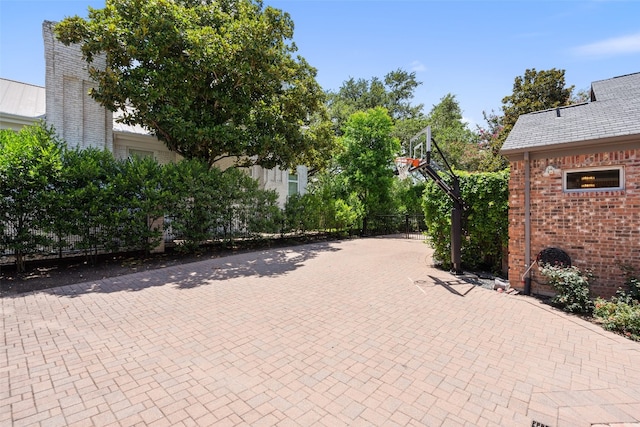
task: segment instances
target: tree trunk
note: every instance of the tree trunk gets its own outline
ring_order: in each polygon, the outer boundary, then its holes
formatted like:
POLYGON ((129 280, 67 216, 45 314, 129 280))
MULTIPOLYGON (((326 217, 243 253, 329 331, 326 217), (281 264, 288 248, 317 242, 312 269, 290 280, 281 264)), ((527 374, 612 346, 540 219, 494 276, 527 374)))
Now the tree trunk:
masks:
POLYGON ((17 250, 16 253, 16 268, 18 273, 22 273, 26 271, 25 261, 24 259, 24 255, 21 250, 17 250))

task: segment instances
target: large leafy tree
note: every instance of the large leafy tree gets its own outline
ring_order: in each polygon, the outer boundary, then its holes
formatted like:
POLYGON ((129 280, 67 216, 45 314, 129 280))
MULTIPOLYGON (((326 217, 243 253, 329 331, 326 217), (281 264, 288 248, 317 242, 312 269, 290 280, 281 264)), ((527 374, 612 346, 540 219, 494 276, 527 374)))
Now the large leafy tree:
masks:
POLYGON ((565 70, 554 69, 536 71, 536 69, 527 69, 524 75, 516 77, 514 82, 512 94, 502 99, 502 108, 504 115, 503 123, 504 129, 503 134, 508 134, 515 124, 520 115, 542 110, 568 105, 571 103, 571 95, 575 86, 565 87, 565 70))
POLYGON ((498 153, 502 146, 503 137, 502 133, 504 128, 503 123, 503 116, 497 114, 492 110, 490 114, 483 110, 483 116, 487 126, 477 126, 479 145, 482 155, 479 167, 480 170, 490 172, 496 172, 504 169, 508 167, 508 163, 506 158, 498 153))
MULTIPOLYGON (((449 93, 442 98, 438 104, 433 107, 427 117, 427 121, 432 129, 432 135, 446 158, 446 160, 453 168, 464 170, 476 170, 480 160, 476 134, 468 128, 468 124, 463 121, 462 111, 456 98, 455 95, 449 93)), ((438 160, 442 161, 439 157, 439 153, 433 149, 433 157, 438 160)))
MULTIPOLYGON (((411 105, 415 90, 421 83, 416 80, 415 74, 399 69, 385 75, 383 79, 376 77, 371 78, 371 80, 351 78, 344 82, 337 92, 329 92, 327 102, 336 135, 342 135, 344 125, 356 111, 364 111, 378 107, 386 108, 394 123, 423 118, 422 110, 423 104, 411 105)), ((413 126, 419 131, 419 125, 413 126)))
POLYGON ((380 107, 362 112, 354 113, 345 125, 344 134, 341 139, 344 150, 337 160, 341 170, 340 176, 344 181, 349 192, 348 196, 344 198, 345 202, 349 202, 349 196, 354 196, 358 203, 358 209, 362 209, 364 220, 363 229, 366 233, 366 219, 374 214, 386 213, 390 210, 392 201, 391 192, 394 177, 390 166, 400 147, 398 140, 392 135, 393 127, 393 122, 385 109, 380 107))
POLYGON ((506 165, 506 161, 500 157, 499 151, 520 115, 542 110, 554 108, 571 104, 574 86, 565 87, 565 70, 554 69, 538 71, 534 68, 526 70, 524 75, 514 78, 513 93, 502 99, 502 115, 501 120, 490 116, 488 121, 490 128, 500 122, 500 131, 496 136, 488 139, 489 151, 482 168, 488 170, 495 170, 506 165))
POLYGON ((64 19, 55 28, 57 38, 66 44, 79 43, 89 67, 89 74, 97 83, 90 96, 112 111, 123 110, 122 122, 146 127, 172 150, 189 159, 198 158, 211 165, 223 157, 240 157, 243 164, 257 164, 267 167, 279 165, 287 167, 299 162, 313 161, 323 163, 333 144, 324 106, 325 94, 315 79, 316 71, 300 56, 293 57, 297 49, 292 41, 294 25, 289 14, 271 7, 263 7, 261 0, 106 0, 105 9, 90 9, 86 20, 77 16, 64 19), (92 65, 98 55, 106 56, 106 68, 102 69, 92 65))

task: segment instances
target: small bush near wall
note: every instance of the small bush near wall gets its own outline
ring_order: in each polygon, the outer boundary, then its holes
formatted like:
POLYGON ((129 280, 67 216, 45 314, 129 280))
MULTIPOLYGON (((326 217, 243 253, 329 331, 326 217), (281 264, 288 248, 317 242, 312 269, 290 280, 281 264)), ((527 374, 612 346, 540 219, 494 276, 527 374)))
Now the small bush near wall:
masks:
MULTIPOLYGON (((463 214, 462 264, 465 268, 474 269, 480 268, 492 270, 495 274, 501 271, 503 250, 508 240, 508 171, 486 173, 475 173, 459 172, 461 196, 467 205, 463 214)), ((434 249, 434 258, 445 268, 451 268, 450 252, 451 242, 451 210, 454 202, 432 181, 427 181, 422 199, 428 240, 434 249)))
POLYGON ((224 172, 216 168, 210 168, 205 162, 198 160, 184 160, 180 163, 164 165, 167 184, 171 196, 165 212, 171 217, 173 230, 180 238, 179 250, 186 252, 196 252, 203 242, 216 238, 231 241, 239 231, 244 237, 260 233, 274 233, 280 230, 281 216, 277 203, 277 196, 276 192, 259 189, 257 182, 239 169, 228 169, 224 172))
POLYGON ((284 221, 283 232, 288 232, 303 233, 307 231, 320 228, 321 220, 321 201, 319 197, 314 194, 308 193, 303 195, 295 194, 288 197, 284 210, 284 221))
POLYGON ((640 304, 636 301, 628 302, 616 300, 606 301, 602 298, 598 298, 595 303, 594 316, 604 329, 620 333, 627 337, 636 341, 640 341, 640 304))
POLYGON ((615 296, 609 302, 599 297, 595 302, 594 317, 605 329, 620 333, 625 336, 636 341, 640 341, 640 278, 633 267, 626 265, 620 265, 621 269, 625 272, 625 281, 626 289, 620 289, 615 296))
POLYGON ((553 297, 552 302, 564 310, 572 313, 589 314, 593 308, 593 302, 590 297, 589 286, 589 282, 592 278, 590 271, 582 272, 576 267, 553 266, 548 264, 541 266, 540 273, 548 279, 548 284, 556 291, 556 295, 553 297))
MULTIPOLYGON (((56 219, 57 229, 52 231, 64 232, 77 237, 71 247, 75 250, 81 250, 90 261, 94 262, 99 252, 104 250, 111 251, 117 250, 120 245, 117 236, 118 212, 125 207, 119 207, 119 196, 113 184, 118 174, 118 165, 111 153, 93 148, 83 150, 77 149, 66 152, 63 158, 62 180, 56 196, 57 200, 58 210, 56 219)), ((58 235, 58 241, 64 240, 63 235, 58 235)))
POLYGON ((254 236, 260 233, 276 233, 280 231, 282 219, 281 211, 277 204, 278 194, 273 190, 261 190, 257 181, 239 169, 231 168, 224 171, 222 175, 222 188, 225 198, 222 202, 222 214, 218 221, 218 226, 224 230, 224 237, 229 241, 239 231, 245 236, 254 236))

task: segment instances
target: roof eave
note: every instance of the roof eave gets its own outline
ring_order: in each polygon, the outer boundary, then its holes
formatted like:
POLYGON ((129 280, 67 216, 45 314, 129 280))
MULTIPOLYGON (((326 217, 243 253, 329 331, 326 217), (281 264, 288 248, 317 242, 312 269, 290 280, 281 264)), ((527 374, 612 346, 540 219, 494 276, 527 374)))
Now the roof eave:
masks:
POLYGON ((45 119, 46 117, 44 114, 42 115, 32 117, 28 116, 18 115, 4 112, 0 112, 0 122, 5 123, 10 123, 20 125, 29 125, 45 119))
POLYGON ((640 142, 640 134, 630 134, 605 138, 583 140, 544 145, 521 147, 510 149, 504 149, 499 152, 506 157, 517 156, 526 153, 534 153, 547 152, 552 153, 562 151, 571 151, 591 149, 606 145, 609 149, 611 145, 622 145, 640 142))

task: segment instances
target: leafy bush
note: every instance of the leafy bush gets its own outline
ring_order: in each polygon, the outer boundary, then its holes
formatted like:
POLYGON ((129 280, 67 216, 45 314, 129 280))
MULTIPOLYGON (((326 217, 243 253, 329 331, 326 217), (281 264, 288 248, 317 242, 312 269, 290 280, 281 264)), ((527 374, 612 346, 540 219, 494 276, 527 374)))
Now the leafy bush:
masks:
POLYGON ((340 198, 334 201, 336 227, 341 230, 348 230, 350 234, 354 229, 358 228, 359 223, 363 218, 365 209, 355 193, 351 193, 346 200, 340 198))
POLYGON ((171 195, 168 190, 166 181, 162 166, 155 160, 149 157, 143 158, 136 156, 130 159, 118 162, 118 171, 112 179, 115 195, 115 226, 120 237, 122 247, 127 249, 138 250, 148 253, 160 243, 163 233, 160 227, 171 195))
POLYGON ((593 302, 590 297, 589 288, 589 281, 594 276, 588 271, 583 273, 575 266, 571 267, 553 266, 548 264, 541 266, 540 271, 548 280, 548 284, 556 291, 556 295, 553 297, 552 302, 564 310, 573 313, 589 314, 593 308, 593 302))
POLYGON ((611 301, 606 301, 602 298, 598 298, 595 303, 594 316, 602 325, 604 329, 620 333, 627 337, 636 341, 640 341, 640 305, 637 301, 629 302, 614 299, 611 301))
POLYGON ((254 236, 262 232, 271 233, 279 231, 281 220, 281 213, 277 203, 277 192, 270 190, 261 190, 257 181, 241 170, 234 168, 223 171, 221 178, 221 207, 218 220, 218 229, 223 230, 224 238, 231 240, 235 234, 240 234, 247 236, 254 236))
POLYGON ((637 275, 635 270, 632 266, 621 264, 620 267, 625 273, 625 284, 627 288, 623 290, 619 290, 613 298, 609 301, 599 298, 595 301, 594 316, 596 319, 605 329, 623 334, 625 336, 636 341, 640 341, 640 280, 637 275))
POLYGON ((193 252, 199 249, 201 244, 212 237, 214 231, 221 220, 224 195, 222 172, 216 168, 209 169, 208 165, 204 162, 199 160, 184 160, 178 163, 165 165, 165 171, 169 185, 170 193, 174 195, 168 210, 170 212, 173 231, 183 241, 176 249, 187 252, 193 252))
POLYGON ((633 302, 640 302, 640 279, 638 276, 634 267, 630 265, 624 264, 620 264, 619 266, 623 271, 625 275, 625 283, 626 289, 621 289, 617 291, 615 299, 618 301, 623 301, 629 304, 633 302))
POLYGON ((39 246, 46 246, 52 242, 48 236, 33 230, 44 229, 51 221, 51 215, 54 211, 52 196, 62 168, 62 143, 55 137, 53 130, 40 123, 30 126, 26 126, 19 133, 9 129, 0 130, 0 253, 7 249, 15 252, 17 270, 21 272, 25 271, 25 257, 38 251, 39 246))
POLYGON ((295 194, 288 197, 284 210, 284 215, 285 221, 283 231, 288 232, 298 232, 303 233, 309 230, 319 229, 321 224, 320 217, 320 198, 313 194, 308 193, 303 195, 295 194))
MULTIPOLYGON (((241 170, 234 168, 223 171, 198 160, 188 160, 163 166, 150 157, 116 160, 110 152, 93 148, 69 149, 42 123, 18 131, 0 130, 0 251, 15 254, 18 272, 24 272, 26 257, 54 249, 61 258, 65 250, 81 250, 89 261, 95 261, 99 253, 136 250, 148 252, 159 244, 163 234, 159 224, 169 214, 173 231, 183 241, 178 250, 197 251, 204 242, 220 238, 231 240, 236 236, 253 237, 266 233, 278 233, 283 221, 275 190, 261 190, 257 181, 241 170)), ((306 229, 317 229, 321 222, 318 215, 308 211, 301 216, 306 229)), ((325 211, 326 200, 315 197, 309 208, 325 211)))
POLYGON ((118 165, 111 153, 93 148, 69 150, 63 158, 63 166, 57 201, 58 209, 56 223, 57 230, 66 231, 78 238, 73 248, 82 250, 89 260, 94 262, 99 251, 104 249, 115 250, 120 246, 116 224, 118 208, 113 183, 118 171, 118 165))
MULTIPOLYGON (((463 214, 462 260, 464 266, 473 269, 480 267, 497 272, 501 271, 503 248, 508 243, 508 171, 487 173, 475 173, 459 172, 461 195, 467 206, 463 214)), ((454 202, 430 179, 423 194, 423 206, 428 239, 434 250, 434 258, 446 268, 451 268, 450 252, 451 244, 451 210, 454 202)))
POLYGON ((276 192, 258 189, 258 182, 239 169, 228 169, 224 171, 214 167, 210 168, 205 162, 198 160, 184 160, 179 163, 164 165, 166 180, 171 196, 168 200, 166 212, 170 214, 173 231, 182 242, 176 249, 187 252, 198 251, 203 242, 220 237, 230 242, 239 234, 246 236, 255 235, 262 232, 274 233, 280 230, 281 214, 277 202, 276 192))

